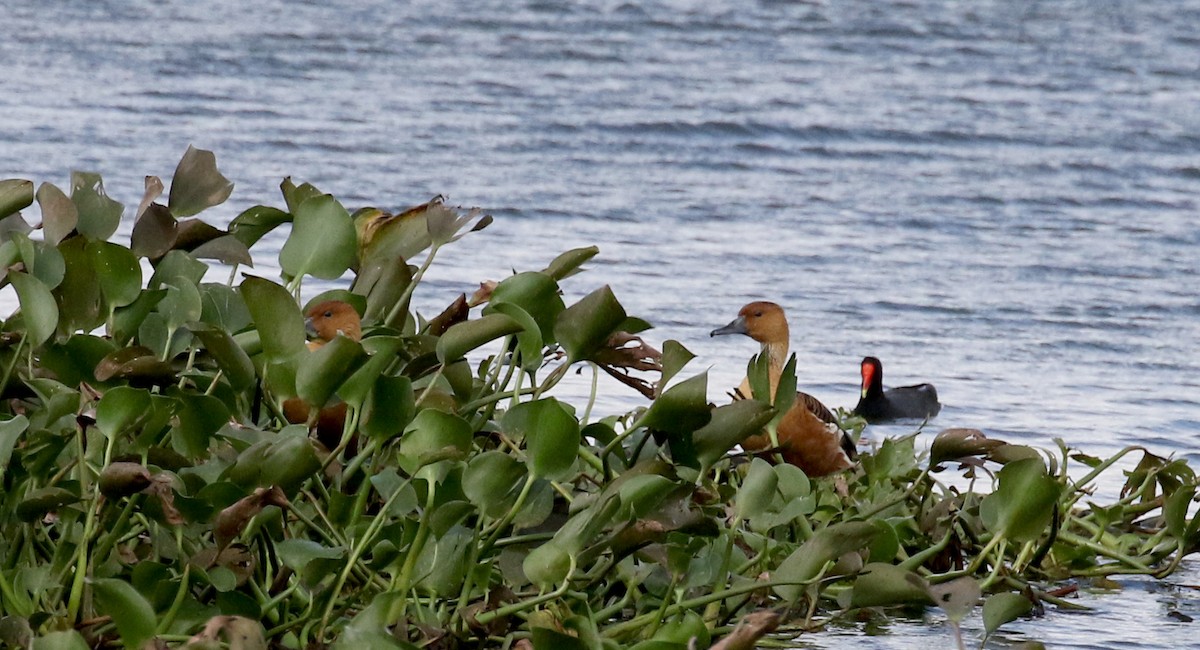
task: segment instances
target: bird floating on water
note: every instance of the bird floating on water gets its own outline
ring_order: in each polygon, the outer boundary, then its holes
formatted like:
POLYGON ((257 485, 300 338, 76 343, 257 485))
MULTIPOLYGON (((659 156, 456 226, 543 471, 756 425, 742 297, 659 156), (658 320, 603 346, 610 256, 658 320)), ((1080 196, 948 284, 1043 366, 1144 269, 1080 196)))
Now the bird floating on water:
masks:
MULTIPOLYGON (((851 467, 856 457, 854 443, 840 427, 834 414, 814 397, 798 391, 794 404, 777 425, 778 452, 784 461, 800 468, 811 477, 825 476, 851 467)), ((769 356, 770 394, 775 395, 789 351, 789 330, 784 310, 775 303, 760 301, 747 304, 739 312, 737 318, 725 326, 712 331, 709 335, 745 334, 761 344, 763 353, 769 356)), ((742 446, 750 451, 767 451, 771 443, 767 435, 747 437, 742 446)), ((737 391, 744 397, 750 396, 749 378, 745 378, 737 391)))
POLYGON ((868 356, 861 361, 861 396, 852 413, 863 417, 868 423, 877 423, 906 418, 919 419, 931 418, 937 415, 941 409, 936 390, 932 384, 926 383, 915 385, 884 389, 882 380, 883 372, 882 365, 879 359, 868 356))

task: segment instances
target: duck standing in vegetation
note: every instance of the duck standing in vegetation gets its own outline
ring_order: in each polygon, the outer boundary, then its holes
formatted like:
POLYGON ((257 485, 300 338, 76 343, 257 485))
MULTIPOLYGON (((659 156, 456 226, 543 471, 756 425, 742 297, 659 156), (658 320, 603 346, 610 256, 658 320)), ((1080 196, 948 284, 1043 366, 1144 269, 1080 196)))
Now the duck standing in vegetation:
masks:
MULTIPOLYGON (((305 313, 305 325, 307 333, 314 339, 307 342, 308 348, 314 352, 341 334, 355 341, 360 341, 362 336, 360 316, 351 304, 340 301, 325 301, 309 308, 305 313)), ((334 404, 321 407, 317 413, 315 421, 310 425, 318 440, 328 449, 334 449, 342 438, 347 412, 346 402, 339 401, 334 404)), ((312 406, 297 396, 284 401, 282 406, 285 419, 291 424, 303 424, 309 422, 312 406)))
MULTIPOLYGON (((785 462, 799 467, 810 477, 825 476, 851 467, 856 456, 853 440, 840 428, 833 413, 814 397, 798 391, 794 404, 779 423, 777 429, 778 451, 785 462)), ((743 333, 761 344, 763 353, 769 356, 769 373, 771 394, 775 394, 789 351, 789 330, 784 310, 775 303, 760 301, 747 304, 739 312, 737 318, 725 326, 712 331, 709 336, 743 333)), ((746 438, 742 445, 749 451, 766 451, 770 446, 770 438, 764 434, 746 438)), ((749 397, 751 393, 748 378, 741 383, 738 392, 742 397, 749 397)))
POLYGON ((868 356, 861 361, 861 396, 852 413, 863 417, 868 423, 877 423, 906 418, 919 419, 931 418, 937 415, 941 409, 936 390, 932 384, 926 383, 915 385, 884 389, 882 380, 883 370, 879 359, 868 356))

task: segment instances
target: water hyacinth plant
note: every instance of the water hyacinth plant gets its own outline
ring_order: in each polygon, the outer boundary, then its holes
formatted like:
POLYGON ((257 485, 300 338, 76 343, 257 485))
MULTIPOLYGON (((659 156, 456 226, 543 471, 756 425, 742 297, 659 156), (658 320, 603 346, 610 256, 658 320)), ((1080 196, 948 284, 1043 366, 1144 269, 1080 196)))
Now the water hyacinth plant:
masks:
POLYGON ((816 633, 830 621, 857 612, 940 607, 954 628, 969 616, 982 616, 985 633, 1049 605, 1075 607, 1061 587, 1067 581, 1123 574, 1168 575, 1200 543, 1200 518, 1191 514, 1198 481, 1188 465, 1133 447, 1104 460, 1064 446, 1050 451, 1003 443, 974 430, 946 429, 919 455, 915 435, 883 441, 843 475, 813 480, 767 453, 747 458, 737 445, 775 420, 776 408, 754 398, 712 406, 705 374, 685 375, 692 355, 681 342, 647 343, 648 321, 628 315, 609 286, 579 290, 575 276, 598 249, 567 250, 541 270, 525 270, 484 286, 473 296, 446 296, 442 313, 418 315, 411 302, 441 248, 490 223, 490 216, 448 207, 440 198, 395 214, 371 207, 352 212, 311 185, 282 182, 283 207, 251 206, 221 229, 196 217, 231 196, 212 153, 189 148, 166 187, 149 176, 128 244, 111 241, 124 211, 94 174, 73 173, 69 192, 23 180, 0 180, 0 284, 12 286, 20 306, 0 332, 0 639, 16 648, 273 647, 749 648, 763 635, 816 633), (570 405, 552 391, 572 367, 607 373, 644 396, 647 405, 624 414, 594 418, 592 402, 570 405), (290 227, 278 259, 282 278, 238 275, 265 234, 290 227), (1118 460, 1141 455, 1116 501, 1096 504, 1091 490, 1118 460), (334 310, 324 305, 347 305, 355 323, 315 338, 305 330, 334 310), (349 273, 349 284, 300 303, 305 279, 339 280, 349 273), (226 283, 206 282, 212 261, 233 268, 226 283), (42 218, 36 233, 20 213, 36 202, 42 218))

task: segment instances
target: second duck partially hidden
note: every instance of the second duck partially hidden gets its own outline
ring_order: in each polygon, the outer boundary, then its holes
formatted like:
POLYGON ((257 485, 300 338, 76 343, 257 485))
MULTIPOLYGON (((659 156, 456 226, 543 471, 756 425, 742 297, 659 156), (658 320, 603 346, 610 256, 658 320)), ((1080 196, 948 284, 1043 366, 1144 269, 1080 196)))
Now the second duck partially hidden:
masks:
MULTIPOLYGON (((848 435, 840 428, 834 415, 814 397, 798 391, 794 404, 777 426, 778 452, 785 462, 799 467, 810 477, 825 476, 851 467, 856 456, 854 444, 848 435)), ((761 344, 763 353, 769 356, 770 393, 775 394, 789 350, 789 329, 784 311, 779 305, 769 302, 752 302, 743 307, 734 321, 711 332, 710 336, 730 334, 745 334, 761 344)), ((765 434, 748 437, 742 444, 745 449, 756 452, 768 450, 771 441, 765 434)), ((748 377, 737 390, 744 397, 751 397, 748 377)))
POLYGON ((935 417, 941 409, 936 390, 932 384, 927 383, 893 388, 885 390, 883 386, 883 373, 881 361, 874 357, 865 357, 861 364, 862 383, 860 400, 854 409, 853 413, 862 417, 869 423, 877 423, 900 419, 925 419, 935 417))

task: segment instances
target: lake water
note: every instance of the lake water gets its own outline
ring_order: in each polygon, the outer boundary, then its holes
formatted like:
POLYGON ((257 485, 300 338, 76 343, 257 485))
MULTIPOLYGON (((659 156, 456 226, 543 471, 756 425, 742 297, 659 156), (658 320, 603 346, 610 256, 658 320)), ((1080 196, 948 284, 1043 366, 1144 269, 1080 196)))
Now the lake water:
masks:
MULTIPOLYGON (((569 301, 607 282, 631 312, 656 323, 649 340, 678 339, 698 355, 692 371, 709 369, 712 398, 738 382, 754 346, 748 339, 707 338, 749 299, 773 299, 789 311, 801 385, 833 407, 854 405, 859 359, 868 353, 884 359, 887 384, 933 381, 946 406, 932 427, 971 426, 1009 440, 1049 447, 1057 436, 1100 456, 1133 443, 1200 462, 1198 245, 1200 241, 1200 2, 1072 0, 805 2, 725 0, 566 3, 544 0, 453 2, 152 2, 101 0, 30 4, 5 0, 0 38, 0 175, 66 184, 70 169, 100 172, 131 220, 146 173, 168 178, 188 144, 215 151, 222 171, 237 184, 229 203, 205 214, 222 224, 251 204, 282 204, 277 185, 287 174, 333 193, 352 209, 368 203, 396 209, 445 193, 452 203, 483 207, 498 218, 492 227, 449 247, 416 300, 427 315, 485 279, 541 267, 559 250, 597 243, 602 251, 588 273, 565 283, 569 301)), ((1195 627, 1166 616, 1169 611, 1200 614, 1200 601, 1189 588, 1131 582, 1126 594, 1095 599, 1099 615, 1052 613, 1044 620, 1017 624, 1005 640, 1036 639, 1056 648, 1174 647, 1192 644, 1195 627)), ((899 622, 870 643, 900 649, 950 643, 946 629, 899 622)), ((801 638, 802 647, 860 647, 862 625, 801 638)), ((606 386, 600 410, 623 412, 641 399, 615 384, 606 386)), ((909 427, 875 427, 868 438, 907 432, 909 427)), ((5 316, 15 307, 10 288, 0 295, 5 316)), ((259 250, 260 270, 271 275, 271 254, 259 250)), ((1200 582, 1193 570, 1171 582, 1200 582)))

